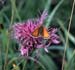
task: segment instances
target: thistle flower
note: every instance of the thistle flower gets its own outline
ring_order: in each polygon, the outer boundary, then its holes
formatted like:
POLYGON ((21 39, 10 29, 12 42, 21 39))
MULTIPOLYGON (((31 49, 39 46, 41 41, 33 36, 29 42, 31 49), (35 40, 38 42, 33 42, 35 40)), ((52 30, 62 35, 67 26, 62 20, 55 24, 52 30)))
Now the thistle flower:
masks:
POLYGON ((36 39, 33 35, 32 37, 32 33, 39 25, 43 25, 43 23, 47 16, 47 12, 45 11, 44 11, 40 18, 34 19, 29 19, 25 22, 20 23, 16 23, 12 26, 13 32, 12 34, 15 39, 16 39, 20 46, 20 51, 22 56, 23 55, 28 56, 29 54, 30 52, 31 54, 31 51, 37 48, 45 48, 46 52, 47 51, 46 47, 50 45, 52 43, 58 44, 60 41, 58 41, 59 36, 56 34, 55 34, 57 31, 57 29, 53 28, 55 29, 49 29, 50 38, 48 40, 49 44, 48 42, 48 45, 44 44, 44 39, 41 37, 37 37, 36 39))
POLYGON ((58 39, 60 39, 58 35, 56 34, 58 30, 56 29, 58 28, 52 28, 48 29, 48 30, 50 34, 50 37, 49 42, 53 43, 54 44, 59 44, 60 42, 60 40, 58 39))

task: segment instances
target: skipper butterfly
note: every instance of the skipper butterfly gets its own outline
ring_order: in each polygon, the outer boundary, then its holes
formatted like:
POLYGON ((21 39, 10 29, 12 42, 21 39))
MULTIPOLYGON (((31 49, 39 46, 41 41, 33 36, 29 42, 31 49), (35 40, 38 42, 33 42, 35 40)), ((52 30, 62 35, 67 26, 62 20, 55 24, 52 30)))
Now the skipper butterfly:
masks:
POLYGON ((49 37, 49 33, 47 29, 45 28, 47 27, 42 26, 37 27, 32 33, 32 36, 37 37, 41 36, 46 39, 50 38, 49 37))

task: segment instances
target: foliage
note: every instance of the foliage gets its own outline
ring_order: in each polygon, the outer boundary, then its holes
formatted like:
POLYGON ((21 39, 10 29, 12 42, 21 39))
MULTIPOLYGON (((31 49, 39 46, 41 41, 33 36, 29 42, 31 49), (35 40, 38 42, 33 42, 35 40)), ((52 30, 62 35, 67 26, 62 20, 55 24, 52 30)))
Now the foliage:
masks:
POLYGON ((75 13, 73 13, 73 16, 71 28, 70 32, 68 32, 68 28, 69 22, 70 17, 72 8, 73 0, 59 0, 61 1, 57 0, 0 0, 0 24, 3 24, 4 27, 2 28, 0 28, 0 70, 61 70, 62 66, 62 62, 63 58, 64 50, 66 43, 66 37, 68 36, 69 40, 68 38, 68 43, 67 48, 65 52, 66 56, 65 54, 65 60, 64 58, 65 63, 64 66, 64 70, 74 70, 75 68, 75 50, 74 52, 75 48, 75 19, 74 21, 75 17, 75 13), (29 59, 28 61, 25 57, 21 57, 19 50, 19 45, 16 43, 17 42, 11 39, 10 34, 9 28, 16 22, 26 21, 27 19, 32 18, 38 17, 42 11, 45 9, 49 10, 48 11, 48 18, 46 19, 45 26, 49 27, 53 26, 58 28, 58 34, 60 35, 61 43, 57 45, 52 45, 49 47, 48 48, 49 52, 47 53, 42 49, 39 50, 40 54, 36 54, 34 53, 37 51, 34 51, 32 55, 27 59, 29 59), (37 56, 35 55, 38 55, 38 58, 34 58, 37 56))

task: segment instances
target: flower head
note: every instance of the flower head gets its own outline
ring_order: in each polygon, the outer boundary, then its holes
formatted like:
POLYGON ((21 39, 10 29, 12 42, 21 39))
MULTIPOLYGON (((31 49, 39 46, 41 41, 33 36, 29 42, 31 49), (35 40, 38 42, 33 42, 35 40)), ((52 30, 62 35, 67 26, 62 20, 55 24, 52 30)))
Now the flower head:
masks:
MULTIPOLYGON (((41 37, 37 37, 36 39, 33 35, 32 37, 32 33, 39 25, 43 25, 43 23, 47 16, 47 12, 45 11, 44 11, 40 18, 34 19, 30 19, 25 22, 20 23, 16 23, 12 26, 13 32, 13 37, 16 39, 20 46, 20 49, 21 55, 25 55, 28 56, 29 54, 29 52, 30 54, 32 50, 38 48, 45 48, 46 46, 44 42, 44 39, 41 37)), ((56 34, 55 34, 57 31, 57 29, 53 28, 55 29, 50 29, 49 32, 50 36, 48 45, 50 45, 52 43, 58 44, 59 43, 58 38, 60 37, 56 34)))
POLYGON ((50 37, 49 41, 54 44, 59 44, 60 43, 59 36, 56 34, 58 30, 56 29, 58 28, 51 28, 49 29, 50 37))

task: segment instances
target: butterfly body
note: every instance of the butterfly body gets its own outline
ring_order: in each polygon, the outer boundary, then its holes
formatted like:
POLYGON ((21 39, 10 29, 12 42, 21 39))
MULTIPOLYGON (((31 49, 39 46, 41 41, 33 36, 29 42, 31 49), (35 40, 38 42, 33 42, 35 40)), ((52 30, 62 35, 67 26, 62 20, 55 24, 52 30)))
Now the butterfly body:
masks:
POLYGON ((43 26, 39 26, 35 29, 34 30, 32 33, 32 36, 37 37, 41 36, 45 39, 48 39, 49 37, 49 33, 47 29, 45 29, 47 28, 43 26))

